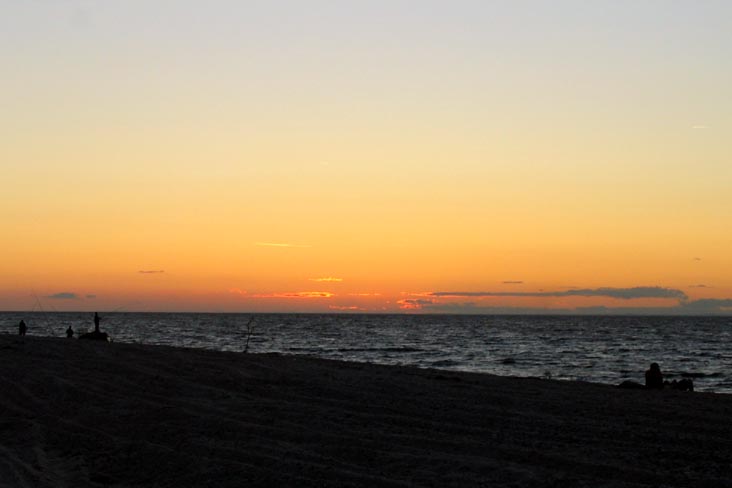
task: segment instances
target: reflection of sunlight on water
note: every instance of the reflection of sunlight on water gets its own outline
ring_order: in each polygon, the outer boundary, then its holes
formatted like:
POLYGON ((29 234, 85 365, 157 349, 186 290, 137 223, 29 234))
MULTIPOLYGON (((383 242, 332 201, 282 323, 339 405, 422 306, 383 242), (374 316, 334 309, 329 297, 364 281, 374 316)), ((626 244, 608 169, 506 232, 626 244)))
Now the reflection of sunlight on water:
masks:
MULTIPOLYGON (((388 364, 404 364, 453 370, 483 372, 504 375, 545 377, 549 374, 553 379, 582 380, 616 384, 626 379, 642 381, 644 371, 650 362, 659 362, 669 379, 692 373, 698 390, 712 390, 732 393, 732 381, 728 376, 732 366, 732 353, 726 348, 732 334, 732 322, 729 318, 617 317, 493 317, 473 316, 264 314, 256 316, 249 348, 250 352, 269 352, 312 355, 327 358, 388 364)), ((241 352, 246 341, 249 314, 194 314, 110 313, 103 316, 102 327, 115 341, 205 348, 241 352)), ((78 334, 93 328, 90 314, 66 313, 24 314, 31 334, 64 333, 70 324, 78 334)), ((2 313, 6 323, 15 323, 16 314, 2 313)))

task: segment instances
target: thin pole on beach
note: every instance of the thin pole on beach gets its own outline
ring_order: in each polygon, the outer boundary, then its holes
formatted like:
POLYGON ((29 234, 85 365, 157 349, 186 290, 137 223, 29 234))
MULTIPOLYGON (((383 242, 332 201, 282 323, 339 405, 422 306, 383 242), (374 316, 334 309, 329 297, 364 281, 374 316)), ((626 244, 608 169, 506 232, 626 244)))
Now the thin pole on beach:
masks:
POLYGON ((254 328, 251 326, 254 320, 255 317, 256 316, 252 315, 246 325, 247 335, 244 351, 242 352, 247 353, 248 351, 249 345, 251 336, 252 336, 254 328))

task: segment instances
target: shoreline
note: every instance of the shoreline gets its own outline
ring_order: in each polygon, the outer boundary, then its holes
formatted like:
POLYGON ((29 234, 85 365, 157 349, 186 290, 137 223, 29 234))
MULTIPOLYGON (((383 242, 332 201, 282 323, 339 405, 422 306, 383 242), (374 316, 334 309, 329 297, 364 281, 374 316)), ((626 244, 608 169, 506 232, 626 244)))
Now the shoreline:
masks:
MULTIPOLYGON (((725 338, 730 332, 730 321, 713 318, 694 320, 692 328, 686 320, 636 318, 629 321, 617 318, 508 318, 498 319, 445 316, 404 315, 381 319, 370 315, 334 315, 311 317, 300 315, 257 315, 254 320, 250 352, 278 352, 292 354, 305 354, 334 359, 439 368, 454 371, 471 371, 502 375, 528 377, 550 377, 563 380, 596 382, 616 385, 626 380, 644 382, 643 373, 651 362, 658 361, 667 380, 693 378, 695 390, 732 393, 732 358, 727 354, 725 338)), ((174 345, 241 351, 244 347, 251 315, 129 314, 103 314, 103 329, 116 341, 136 343, 174 345)), ((28 316, 30 333, 63 336, 70 324, 79 333, 90 330, 92 315, 58 314, 28 316)), ((9 324, 17 323, 22 317, 3 316, 9 324)), ((18 328, 10 325, 8 332, 18 328)))
POLYGON ((732 486, 732 395, 698 392, 625 390, 609 385, 339 361, 297 355, 241 353, 167 346, 92 342, 34 336, 0 335, 3 435, 0 442, 5 461, 0 464, 0 478, 12 486, 244 486, 590 486, 690 486, 732 486))

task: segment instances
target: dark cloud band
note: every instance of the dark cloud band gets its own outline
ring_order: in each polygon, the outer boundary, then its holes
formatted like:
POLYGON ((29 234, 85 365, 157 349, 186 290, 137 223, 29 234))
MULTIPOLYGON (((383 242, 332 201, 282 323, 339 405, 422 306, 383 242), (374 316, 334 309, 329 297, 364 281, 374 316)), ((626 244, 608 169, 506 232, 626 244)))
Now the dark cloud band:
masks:
POLYGON ((683 291, 676 289, 660 287, 647 287, 615 288, 603 287, 605 288, 587 289, 575 289, 562 291, 544 292, 494 292, 488 291, 472 292, 452 291, 454 292, 443 291, 430 293, 429 296, 440 297, 576 297, 606 297, 626 300, 644 298, 660 298, 667 299, 688 300, 687 296, 683 291))
POLYGON ((679 303, 665 307, 610 307, 602 306, 567 308, 513 307, 507 306, 483 306, 479 303, 472 302, 456 303, 432 303, 416 304, 410 308, 432 313, 477 314, 495 315, 499 314, 516 315, 637 315, 641 316, 656 315, 691 316, 718 315, 727 315, 732 314, 732 299, 701 299, 679 303))

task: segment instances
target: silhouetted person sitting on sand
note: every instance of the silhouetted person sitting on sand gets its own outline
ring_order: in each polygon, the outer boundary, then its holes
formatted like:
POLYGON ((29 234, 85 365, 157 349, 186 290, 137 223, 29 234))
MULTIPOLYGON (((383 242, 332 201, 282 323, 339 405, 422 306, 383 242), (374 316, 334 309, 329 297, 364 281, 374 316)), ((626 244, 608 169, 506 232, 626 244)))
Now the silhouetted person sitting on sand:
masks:
POLYGON ((663 389, 664 385, 663 378, 659 365, 656 363, 652 363, 649 368, 645 373, 645 380, 646 388, 651 389, 663 389))
POLYGON ((67 338, 73 338, 74 332, 71 326, 69 326, 66 331, 66 334, 67 338))
POLYGON ((685 391, 694 391, 694 386, 692 380, 686 378, 679 381, 673 380, 672 382, 664 381, 662 373, 658 364, 653 362, 645 373, 645 386, 637 382, 630 380, 624 381, 618 385, 619 388, 630 389, 665 389, 663 388, 685 391))
POLYGON ((664 383, 664 387, 676 390, 685 391, 689 391, 694 392, 694 387, 692 379, 685 378, 678 381, 674 380, 670 382, 666 381, 664 383))
POLYGON ((23 336, 26 335, 27 327, 24 321, 25 320, 21 320, 19 324, 19 335, 23 336))

